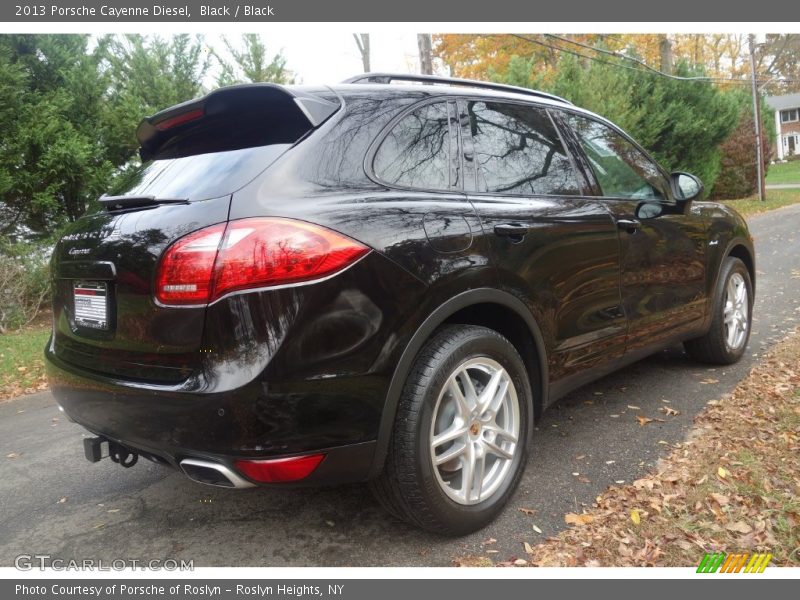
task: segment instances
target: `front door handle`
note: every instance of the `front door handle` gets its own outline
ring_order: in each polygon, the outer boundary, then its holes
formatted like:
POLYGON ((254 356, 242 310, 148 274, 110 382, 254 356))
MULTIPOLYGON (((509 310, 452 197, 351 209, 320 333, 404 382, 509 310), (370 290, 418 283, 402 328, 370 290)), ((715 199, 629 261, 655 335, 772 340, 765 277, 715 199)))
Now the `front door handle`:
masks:
POLYGON ((503 224, 494 226, 494 231, 496 235, 520 239, 528 232, 529 228, 530 227, 518 224, 503 224))
POLYGON ((637 219, 618 219, 616 223, 618 228, 626 231, 629 233, 634 233, 638 230, 642 223, 637 219))

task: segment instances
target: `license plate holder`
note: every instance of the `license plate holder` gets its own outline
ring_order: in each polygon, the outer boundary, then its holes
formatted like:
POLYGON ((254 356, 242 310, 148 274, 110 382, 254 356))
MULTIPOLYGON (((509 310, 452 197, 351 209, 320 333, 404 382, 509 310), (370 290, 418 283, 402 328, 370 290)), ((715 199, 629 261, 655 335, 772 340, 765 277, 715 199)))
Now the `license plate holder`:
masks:
POLYGON ((108 287, 105 282, 79 281, 73 284, 74 312, 75 325, 97 330, 108 330, 108 287))

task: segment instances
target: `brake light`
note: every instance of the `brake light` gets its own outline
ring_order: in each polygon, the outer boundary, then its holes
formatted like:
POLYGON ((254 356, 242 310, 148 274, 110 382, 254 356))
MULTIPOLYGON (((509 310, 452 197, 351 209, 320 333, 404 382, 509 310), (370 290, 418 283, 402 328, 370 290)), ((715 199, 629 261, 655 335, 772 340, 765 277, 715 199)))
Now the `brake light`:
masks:
POLYGON ((155 124, 157 130, 162 131, 173 128, 188 122, 202 118, 204 115, 204 108, 199 108, 193 110, 187 111, 166 119, 155 124))
POLYGON ((284 218, 250 218, 212 226, 187 235, 171 245, 162 258, 156 274, 156 297, 161 303, 171 305, 196 305, 208 303, 234 291, 312 281, 337 273, 367 253, 369 249, 358 242, 320 226, 284 218))
POLYGON ((266 460, 237 460, 234 465, 243 474, 255 481, 265 483, 275 483, 296 481, 306 478, 317 468, 324 458, 325 454, 318 454, 304 456, 266 460))

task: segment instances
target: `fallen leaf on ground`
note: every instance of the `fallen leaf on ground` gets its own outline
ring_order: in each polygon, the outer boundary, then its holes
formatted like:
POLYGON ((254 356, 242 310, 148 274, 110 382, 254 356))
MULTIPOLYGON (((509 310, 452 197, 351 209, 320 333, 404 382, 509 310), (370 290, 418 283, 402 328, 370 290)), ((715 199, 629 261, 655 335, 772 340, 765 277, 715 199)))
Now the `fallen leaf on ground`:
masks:
POLYGON ((724 506, 728 505, 730 500, 729 497, 718 493, 711 493, 710 495, 720 506, 724 506))
POLYGON ((542 531, 538 526, 534 524, 532 527, 535 532, 541 534, 542 532, 542 531))
POLYGON ((537 514, 538 510, 524 507, 520 507, 518 510, 523 513, 529 516, 533 516, 533 515, 537 514))
POLYGON ((641 519, 638 510, 634 509, 632 509, 630 513, 630 517, 634 524, 638 525, 641 523, 641 519))
POLYGON ((654 421, 652 420, 654 419, 643 416, 636 416, 637 421, 639 422, 640 426, 643 426, 654 421))
POLYGON ((754 529, 743 521, 738 521, 731 524, 729 524, 725 527, 730 531, 732 531, 744 534, 750 533, 754 529))
POLYGON ((661 407, 660 410, 662 412, 666 415, 669 416, 676 416, 680 414, 680 411, 677 410, 670 407, 661 407))
POLYGON ((730 475, 730 472, 725 469, 724 467, 720 466, 717 471, 717 473, 720 478, 725 479, 730 475))
POLYGON ((20 457, 20 454, 16 453, 17 452, 13 452, 11 453, 6 455, 6 458, 11 459, 15 459, 20 457))
POLYGON ((627 405, 628 408, 632 410, 641 410, 641 407, 633 405, 627 405))
POLYGON ((455 567, 491 567, 495 565, 488 557, 469 556, 457 558, 452 561, 455 567))
POLYGON ((719 383, 719 379, 708 378, 701 381, 699 383, 707 385, 719 383))
POLYGON ((524 548, 526 553, 529 554, 533 554, 533 549, 531 545, 526 541, 525 543, 524 541, 524 548))
POLYGON ((565 522, 568 524, 580 525, 584 525, 590 523, 594 520, 593 516, 589 514, 585 514, 567 513, 564 518, 565 522))

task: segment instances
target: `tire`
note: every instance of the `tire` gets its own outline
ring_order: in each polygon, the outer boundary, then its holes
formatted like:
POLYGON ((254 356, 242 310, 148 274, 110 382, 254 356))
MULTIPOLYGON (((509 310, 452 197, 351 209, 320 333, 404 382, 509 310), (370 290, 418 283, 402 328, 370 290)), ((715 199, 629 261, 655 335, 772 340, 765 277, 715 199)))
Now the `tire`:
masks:
POLYGON ((481 529, 496 517, 516 489, 525 467, 532 402, 531 390, 523 361, 511 343, 496 331, 484 327, 468 325, 448 325, 437 331, 420 352, 407 378, 398 407, 384 473, 371 483, 372 492, 389 512, 420 528, 443 535, 463 535, 481 529), (499 383, 490 403, 480 395, 493 381, 499 383), (454 435, 451 442, 441 434, 454 435), (485 471, 478 470, 482 462, 485 471))
POLYGON ((701 337, 684 342, 685 350, 690 357, 702 362, 720 365, 732 364, 740 360, 746 349, 750 334, 752 320, 753 290, 750 274, 744 263, 739 258, 729 257, 723 261, 714 297, 712 324, 708 333, 701 337), (744 306, 737 297, 737 292, 744 293, 744 306), (730 332, 733 327, 744 330, 735 334, 730 332), (730 302, 732 294, 735 298, 730 302))

